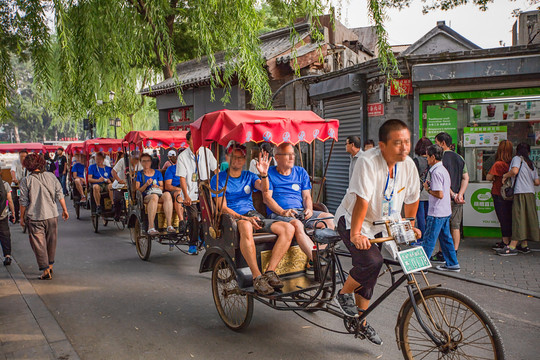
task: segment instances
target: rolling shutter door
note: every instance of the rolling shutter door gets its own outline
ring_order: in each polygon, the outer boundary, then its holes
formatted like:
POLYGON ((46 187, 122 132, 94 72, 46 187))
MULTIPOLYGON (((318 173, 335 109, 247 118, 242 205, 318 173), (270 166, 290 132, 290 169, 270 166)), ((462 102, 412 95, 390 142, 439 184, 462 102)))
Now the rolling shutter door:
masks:
MULTIPOLYGON (((339 137, 333 149, 326 177, 326 199, 325 203, 331 212, 334 213, 339 205, 349 185, 348 170, 349 172, 350 157, 345 148, 346 138, 351 135, 355 135, 363 139, 362 130, 362 99, 361 94, 354 94, 354 95, 325 99, 323 104, 324 118, 329 119, 338 119, 340 123, 338 133, 339 137)), ((329 152, 331 147, 331 140, 325 143, 325 159, 328 159, 329 152)))

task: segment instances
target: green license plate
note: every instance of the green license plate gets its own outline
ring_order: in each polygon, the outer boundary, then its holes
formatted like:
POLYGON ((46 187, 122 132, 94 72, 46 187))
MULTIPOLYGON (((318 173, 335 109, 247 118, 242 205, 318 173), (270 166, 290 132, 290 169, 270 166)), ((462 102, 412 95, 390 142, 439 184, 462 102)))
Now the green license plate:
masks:
POLYGON ((129 192, 125 191, 127 192, 124 192, 124 197, 127 202, 129 199, 129 192))
POLYGON ((431 267, 431 264, 423 248, 421 247, 415 247, 410 249, 404 250, 397 253, 399 261, 406 275, 411 273, 420 271, 431 267))

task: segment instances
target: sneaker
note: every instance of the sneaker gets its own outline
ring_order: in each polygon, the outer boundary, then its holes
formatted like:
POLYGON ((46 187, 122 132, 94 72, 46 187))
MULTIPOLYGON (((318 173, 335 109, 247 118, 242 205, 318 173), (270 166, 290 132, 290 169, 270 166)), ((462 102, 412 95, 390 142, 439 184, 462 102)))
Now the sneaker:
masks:
POLYGON ((274 293, 274 289, 269 283, 266 276, 262 275, 260 275, 253 280, 253 285, 254 289, 258 294, 265 295, 269 295, 273 293, 274 293))
POLYGON ((369 325, 366 321, 364 325, 360 325, 359 332, 363 335, 372 343, 379 346, 383 344, 382 340, 373 328, 369 325))
POLYGON ((344 315, 351 317, 359 317, 358 311, 353 294, 342 294, 338 293, 333 300, 340 309, 344 315))
POLYGON ((8 266, 11 265, 12 260, 10 256, 6 256, 4 259, 3 264, 4 266, 8 266))
POLYGON ((147 235, 154 236, 159 235, 159 231, 158 231, 154 228, 150 228, 152 229, 149 229, 147 233, 149 234, 147 235))
POLYGON ((188 254, 191 255, 198 255, 198 250, 196 245, 190 245, 188 250, 188 254))
POLYGON ((430 261, 434 263, 445 263, 445 261, 443 255, 441 251, 438 252, 430 258, 430 261))
POLYGON ((314 270, 313 261, 311 260, 310 259, 306 265, 305 271, 306 275, 310 276, 314 276, 314 270))
POLYGON ((492 249, 496 251, 500 249, 502 249, 506 246, 508 245, 506 244, 502 241, 499 241, 501 242, 497 242, 493 247, 492 245, 492 249))
POLYGON ((264 273, 264 274, 270 286, 271 286, 275 289, 279 289, 283 288, 284 284, 283 283, 277 274, 273 271, 268 271, 264 273))
POLYGON ((450 267, 449 267, 445 264, 446 265, 441 265, 436 267, 437 270, 443 271, 460 272, 460 266, 458 265, 450 267))
POLYGON ((516 250, 521 253, 526 254, 531 252, 530 248, 528 246, 522 247, 521 245, 517 245, 519 246, 516 246, 516 250))
POLYGON ((500 249, 497 251, 497 255, 502 256, 511 256, 516 255, 520 252, 516 249, 512 249, 508 246, 503 247, 505 248, 500 249))

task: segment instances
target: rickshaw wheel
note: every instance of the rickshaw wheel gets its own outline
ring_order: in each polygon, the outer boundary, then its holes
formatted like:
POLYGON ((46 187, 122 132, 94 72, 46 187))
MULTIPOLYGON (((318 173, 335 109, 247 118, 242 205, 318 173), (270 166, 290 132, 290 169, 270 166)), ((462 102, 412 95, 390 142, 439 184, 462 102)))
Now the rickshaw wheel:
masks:
POLYGON ((138 255, 141 260, 147 261, 149 258, 151 250, 151 239, 147 236, 143 236, 142 233, 140 223, 136 218, 134 226, 130 230, 131 238, 135 243, 138 255))
POLYGON ((220 317, 227 327, 235 331, 240 331, 246 328, 250 323, 253 313, 253 298, 249 295, 243 294, 240 290, 235 273, 225 258, 220 257, 214 266, 212 274, 212 288, 213 296, 217 311, 220 317))
POLYGON ((98 233, 99 225, 99 216, 98 216, 95 214, 93 214, 92 217, 92 223, 94 228, 94 232, 97 233, 98 233))

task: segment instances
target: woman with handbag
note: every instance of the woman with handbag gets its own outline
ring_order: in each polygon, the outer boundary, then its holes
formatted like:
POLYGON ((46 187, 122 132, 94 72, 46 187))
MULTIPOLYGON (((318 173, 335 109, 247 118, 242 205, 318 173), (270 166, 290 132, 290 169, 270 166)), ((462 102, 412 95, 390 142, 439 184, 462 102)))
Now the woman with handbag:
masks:
POLYGON ((147 204, 148 226, 149 226, 148 235, 152 236, 159 235, 159 231, 156 230, 154 221, 157 212, 158 204, 162 202, 167 224, 167 232, 175 234, 176 230, 172 225, 173 206, 171 194, 168 192, 163 193, 163 177, 160 171, 152 168, 152 157, 147 153, 141 155, 140 159, 143 170, 137 173, 136 182, 136 190, 142 193, 144 199, 144 203, 147 204))
MULTIPOLYGON (((423 235, 425 231, 428 209, 429 194, 425 190, 423 186, 424 183, 427 179, 430 166, 427 161, 427 148, 432 145, 432 141, 426 137, 422 137, 417 143, 415 147, 415 152, 416 156, 413 160, 416 166, 420 179, 420 195, 419 204, 416 216, 416 223, 423 235)), ((422 242, 422 237, 413 245, 421 246, 422 242)))
POLYGON ((495 250, 503 248, 509 244, 512 233, 512 200, 506 200, 501 193, 501 188, 503 185, 503 175, 509 171, 513 153, 513 144, 508 140, 504 140, 499 143, 496 155, 496 160, 486 177, 487 180, 493 182, 491 193, 493 198, 495 210, 501 229, 502 237, 502 241, 495 244, 493 248, 495 250))
POLYGON ((23 228, 27 222, 28 228, 29 240, 36 257, 39 268, 43 272, 39 279, 44 280, 51 280, 52 278, 58 231, 57 232, 58 218, 57 202, 59 202, 63 210, 62 215, 63 219, 67 220, 69 216, 63 194, 62 186, 53 173, 45 171, 46 162, 43 156, 36 154, 28 154, 23 163, 24 166, 31 174, 22 179, 20 183, 20 200, 21 212, 20 223, 23 228))
POLYGON ((521 143, 517 146, 516 155, 512 160, 509 171, 503 175, 503 183, 507 179, 511 177, 513 182, 512 187, 505 190, 505 195, 509 195, 513 192, 512 225, 512 239, 509 245, 498 251, 498 255, 505 256, 516 255, 518 252, 525 253, 531 252, 526 241, 540 241, 540 235, 539 225, 536 208, 535 191, 534 186, 540 186, 540 180, 536 169, 529 157, 530 151, 530 146, 525 143, 521 143), (509 189, 514 189, 510 192, 509 189))

